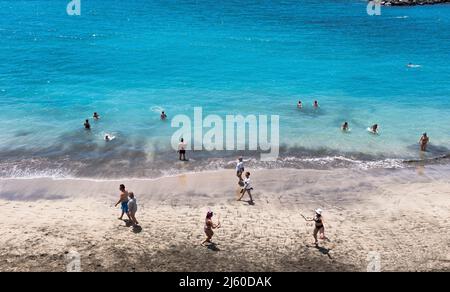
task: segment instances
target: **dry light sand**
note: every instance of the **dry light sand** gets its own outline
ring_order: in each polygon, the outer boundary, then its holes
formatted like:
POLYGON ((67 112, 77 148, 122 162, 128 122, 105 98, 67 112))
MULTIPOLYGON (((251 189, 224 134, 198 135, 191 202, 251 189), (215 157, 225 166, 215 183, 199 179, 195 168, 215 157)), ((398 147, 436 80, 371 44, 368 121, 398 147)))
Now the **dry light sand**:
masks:
POLYGON ((0 271, 65 271, 68 261, 65 254, 74 251, 80 253, 81 270, 86 271, 366 271, 368 267, 375 268, 380 267, 381 271, 450 271, 449 236, 450 185, 447 176, 435 171, 431 176, 426 170, 360 171, 346 169, 323 171, 285 170, 261 170, 252 172, 255 205, 235 201, 238 188, 234 171, 225 171, 191 174, 152 180, 99 181, 90 180, 8 179, 0 180, 0 207, 2 211, 0 247, 0 271), (117 220, 120 210, 113 205, 118 198, 118 187, 121 182, 137 195, 139 209, 137 215, 142 229, 127 227, 125 222, 117 220), (300 214, 311 216, 317 206, 323 209, 328 241, 321 241, 319 249, 313 246, 312 224, 304 221, 300 214), (199 245, 204 238, 203 228, 205 212, 210 208, 217 214, 213 221, 220 219, 223 228, 215 230, 215 246, 203 247, 199 245))

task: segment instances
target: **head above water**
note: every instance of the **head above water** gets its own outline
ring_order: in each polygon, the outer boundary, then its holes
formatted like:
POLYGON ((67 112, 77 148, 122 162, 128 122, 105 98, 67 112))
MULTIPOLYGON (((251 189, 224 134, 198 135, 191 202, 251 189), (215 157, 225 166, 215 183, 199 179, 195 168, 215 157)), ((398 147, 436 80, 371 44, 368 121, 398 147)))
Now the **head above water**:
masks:
POLYGON ((423 133, 423 136, 426 137, 427 137, 427 133, 423 133))
POLYGON ((182 137, 180 141, 183 142, 184 142, 184 139, 182 137))
POLYGON ((87 123, 89 123, 89 120, 87 119, 84 121, 87 123))
POLYGON ((119 189, 122 191, 126 190, 125 189, 125 185, 124 184, 120 184, 119 189))

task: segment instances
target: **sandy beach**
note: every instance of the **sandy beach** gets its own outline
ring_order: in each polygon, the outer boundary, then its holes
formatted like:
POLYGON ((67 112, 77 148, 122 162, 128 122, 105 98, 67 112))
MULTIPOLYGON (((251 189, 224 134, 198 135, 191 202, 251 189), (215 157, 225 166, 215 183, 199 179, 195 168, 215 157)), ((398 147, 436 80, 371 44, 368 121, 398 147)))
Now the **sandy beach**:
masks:
POLYGON ((0 179, 0 205, 4 216, 0 224, 2 235, 0 242, 0 271, 66 271, 66 254, 75 251, 80 254, 81 270, 86 271, 366 271, 373 256, 378 257, 381 271, 450 271, 449 234, 450 185, 447 176, 436 170, 432 172, 409 170, 376 170, 362 171, 339 169, 328 171, 279 169, 252 171, 255 205, 235 201, 238 190, 237 182, 233 171, 196 173, 150 180, 99 181, 76 179, 0 179), (117 219, 121 212, 113 206, 118 197, 118 187, 121 182, 136 194, 139 207, 137 215, 141 228, 134 228, 117 219), (317 206, 323 209, 328 241, 321 241, 318 249, 313 245, 312 224, 303 220, 301 214, 311 216, 317 206), (217 245, 202 248, 204 217, 209 208, 216 213, 214 221, 220 220, 223 227, 216 230, 213 240, 217 245))

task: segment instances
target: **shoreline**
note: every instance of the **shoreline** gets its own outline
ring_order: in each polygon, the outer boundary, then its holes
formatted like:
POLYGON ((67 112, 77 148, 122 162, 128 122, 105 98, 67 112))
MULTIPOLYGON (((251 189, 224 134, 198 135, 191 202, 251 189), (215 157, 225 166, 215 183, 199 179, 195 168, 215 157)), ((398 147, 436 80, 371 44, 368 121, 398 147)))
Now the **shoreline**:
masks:
POLYGON ((20 180, 0 180, 0 203, 6 218, 0 224, 4 234, 0 242, 0 271, 63 271, 66 267, 65 254, 73 250, 80 253, 82 270, 89 271, 366 271, 368 253, 376 250, 381 256, 381 271, 450 271, 449 237, 446 231, 449 227, 450 189, 447 172, 425 169, 422 174, 417 170, 401 169, 388 172, 375 170, 357 171, 349 169, 313 170, 278 169, 252 171, 255 205, 234 201, 238 189, 234 171, 230 170, 180 175, 152 180, 97 181, 40 179, 20 180), (136 194, 139 207, 136 216, 143 228, 137 232, 118 219, 119 210, 112 206, 117 199, 119 181, 136 194), (321 241, 319 250, 312 246, 312 227, 301 218, 300 213, 310 216, 316 207, 324 209, 326 234, 330 241, 321 241), (215 230, 214 240, 217 250, 199 246, 204 237, 203 230, 204 215, 209 208, 219 215, 223 228, 215 230))

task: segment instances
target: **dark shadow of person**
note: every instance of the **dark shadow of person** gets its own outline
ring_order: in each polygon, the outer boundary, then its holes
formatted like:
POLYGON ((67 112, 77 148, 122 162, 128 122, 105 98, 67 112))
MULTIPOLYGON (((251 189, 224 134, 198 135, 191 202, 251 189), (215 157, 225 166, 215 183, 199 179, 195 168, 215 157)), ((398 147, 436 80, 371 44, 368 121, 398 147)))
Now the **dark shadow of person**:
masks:
POLYGON ((212 242, 206 247, 210 250, 214 251, 216 252, 221 250, 218 248, 216 243, 212 243, 212 242))
POLYGON ((134 225, 133 222, 127 219, 122 220, 125 222, 125 226, 128 227, 130 227, 134 225))
POLYGON ((320 252, 325 255, 326 255, 331 259, 332 259, 331 255, 328 253, 332 250, 331 249, 327 249, 327 248, 316 245, 316 247, 319 251, 320 252))
POLYGON ((142 227, 138 225, 133 225, 133 232, 136 233, 140 233, 142 231, 142 227))

